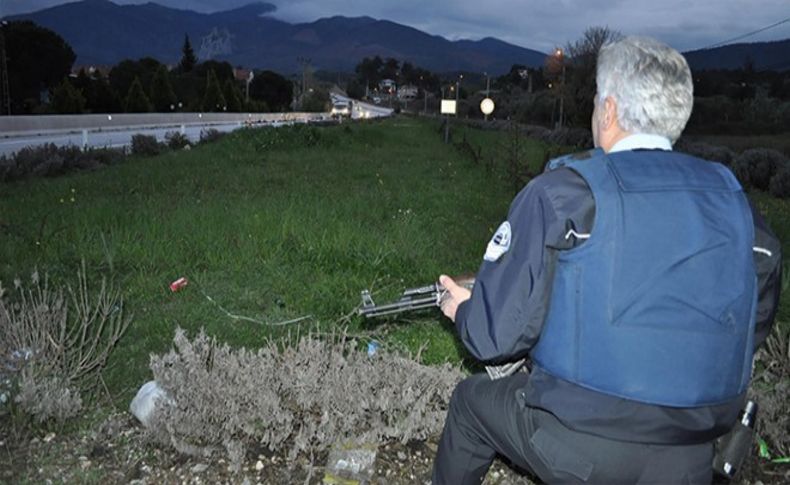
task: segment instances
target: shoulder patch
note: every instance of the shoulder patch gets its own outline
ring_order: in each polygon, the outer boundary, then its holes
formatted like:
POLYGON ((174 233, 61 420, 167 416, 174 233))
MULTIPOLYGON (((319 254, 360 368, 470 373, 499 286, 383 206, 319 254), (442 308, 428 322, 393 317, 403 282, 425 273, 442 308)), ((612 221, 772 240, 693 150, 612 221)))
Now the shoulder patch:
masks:
POLYGON ((508 221, 504 221, 499 227, 489 242, 483 259, 490 262, 494 262, 500 259, 510 248, 512 234, 511 233, 511 227, 508 221))

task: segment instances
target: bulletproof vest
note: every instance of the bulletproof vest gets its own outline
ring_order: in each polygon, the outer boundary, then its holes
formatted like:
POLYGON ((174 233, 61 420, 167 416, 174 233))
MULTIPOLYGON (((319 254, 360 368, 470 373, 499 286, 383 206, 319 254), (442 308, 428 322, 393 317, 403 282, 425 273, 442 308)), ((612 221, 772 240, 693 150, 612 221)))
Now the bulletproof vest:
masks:
POLYGON ((693 407, 723 403, 745 391, 750 379, 757 294, 756 275, 752 253, 754 230, 750 207, 739 183, 725 166, 670 151, 646 150, 595 154, 591 158, 564 164, 587 180, 595 201, 595 223, 588 240, 574 249, 559 251, 548 314, 539 340, 532 353, 535 364, 553 376, 602 393, 650 404, 678 407, 693 407))

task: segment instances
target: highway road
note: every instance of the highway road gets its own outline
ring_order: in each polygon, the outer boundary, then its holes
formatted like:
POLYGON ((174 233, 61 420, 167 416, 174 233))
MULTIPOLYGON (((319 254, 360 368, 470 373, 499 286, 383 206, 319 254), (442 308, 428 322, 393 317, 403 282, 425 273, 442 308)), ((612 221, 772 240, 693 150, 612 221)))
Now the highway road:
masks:
MULTIPOLYGON (((174 131, 181 131, 181 125, 157 127, 138 127, 96 131, 87 131, 87 136, 77 131, 34 134, 24 134, 0 138, 0 155, 10 155, 25 147, 53 143, 58 146, 66 146, 70 145, 82 147, 85 143, 88 147, 112 147, 117 148, 131 145, 131 137, 136 134, 153 135, 160 141, 164 141, 166 133, 174 131)), ((202 130, 215 129, 221 132, 230 132, 243 126, 238 122, 220 123, 206 125, 184 125, 183 133, 192 141, 198 141, 202 130)), ((254 126, 280 126, 289 122, 274 121, 269 123, 258 124, 254 126)))

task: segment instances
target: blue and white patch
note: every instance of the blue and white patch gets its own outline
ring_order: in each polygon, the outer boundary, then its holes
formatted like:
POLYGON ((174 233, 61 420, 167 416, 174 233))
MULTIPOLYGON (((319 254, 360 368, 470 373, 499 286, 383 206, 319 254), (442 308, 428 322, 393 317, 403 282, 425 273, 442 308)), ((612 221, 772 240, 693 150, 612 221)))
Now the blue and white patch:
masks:
POLYGON ((511 242, 511 227, 508 221, 504 221, 499 227, 488 244, 484 258, 485 261, 494 262, 498 260, 509 250, 511 242))

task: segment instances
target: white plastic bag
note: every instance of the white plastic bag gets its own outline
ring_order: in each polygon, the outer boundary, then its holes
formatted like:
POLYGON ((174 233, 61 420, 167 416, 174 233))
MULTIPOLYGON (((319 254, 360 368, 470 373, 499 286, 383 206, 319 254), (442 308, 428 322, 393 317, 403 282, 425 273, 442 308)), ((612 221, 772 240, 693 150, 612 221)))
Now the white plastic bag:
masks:
POLYGON ((172 402, 165 392, 156 382, 152 380, 144 384, 131 402, 130 407, 130 411, 145 427, 149 427, 152 416, 155 409, 156 402, 163 398, 167 404, 172 402))

